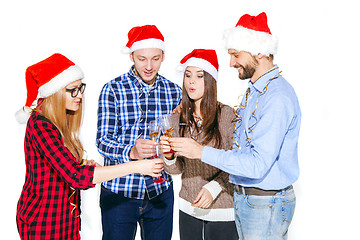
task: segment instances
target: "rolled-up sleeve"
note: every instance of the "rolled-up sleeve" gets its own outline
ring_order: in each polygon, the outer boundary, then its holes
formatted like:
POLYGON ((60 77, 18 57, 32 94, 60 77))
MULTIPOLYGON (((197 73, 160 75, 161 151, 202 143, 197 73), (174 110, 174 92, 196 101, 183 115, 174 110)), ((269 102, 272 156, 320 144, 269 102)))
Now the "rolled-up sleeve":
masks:
POLYGON ((58 129, 52 124, 48 122, 42 121, 37 121, 34 126, 33 133, 34 142, 36 147, 41 154, 44 158, 51 166, 58 175, 67 183, 72 187, 78 189, 86 189, 94 187, 93 180, 94 172, 96 167, 85 165, 81 165, 77 162, 75 158, 68 149, 64 146, 63 142, 62 137, 58 129))

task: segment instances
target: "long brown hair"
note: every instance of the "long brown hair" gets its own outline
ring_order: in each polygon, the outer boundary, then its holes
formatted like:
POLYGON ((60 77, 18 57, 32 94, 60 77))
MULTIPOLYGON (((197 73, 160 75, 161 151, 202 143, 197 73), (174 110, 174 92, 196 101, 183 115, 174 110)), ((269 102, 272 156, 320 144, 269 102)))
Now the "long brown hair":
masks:
MULTIPOLYGON (((219 118, 221 114, 221 108, 220 104, 217 100, 217 87, 216 80, 208 73, 204 70, 204 94, 201 101, 200 108, 201 115, 203 116, 202 126, 202 130, 204 134, 204 139, 202 143, 206 145, 211 141, 214 140, 215 146, 218 149, 221 145, 221 134, 219 130, 219 118)), ((180 122, 179 135, 183 136, 186 131, 190 132, 190 126, 194 125, 196 130, 200 131, 197 125, 194 118, 193 113, 195 113, 195 105, 194 100, 190 99, 183 83, 182 94, 182 104, 183 108, 180 114, 180 122)))
POLYGON ((63 88, 50 96, 46 98, 42 99, 36 110, 39 112, 52 122, 59 130, 62 136, 64 144, 80 164, 83 160, 83 146, 79 139, 80 128, 82 121, 82 117, 83 111, 82 107, 84 99, 84 95, 80 103, 78 111, 72 111, 66 110, 65 101, 66 95, 66 88, 63 88))

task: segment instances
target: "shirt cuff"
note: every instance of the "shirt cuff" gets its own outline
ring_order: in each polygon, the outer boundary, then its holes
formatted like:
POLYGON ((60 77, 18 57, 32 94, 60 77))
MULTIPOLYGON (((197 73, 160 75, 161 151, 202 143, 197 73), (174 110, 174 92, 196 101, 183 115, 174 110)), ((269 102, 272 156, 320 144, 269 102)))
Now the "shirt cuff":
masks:
POLYGON ((213 198, 214 201, 218 195, 219 195, 222 190, 222 189, 219 183, 215 181, 210 181, 210 182, 203 186, 203 188, 207 189, 209 191, 213 198))
POLYGON ((131 161, 130 153, 132 149, 135 146, 131 145, 127 145, 123 150, 122 156, 123 162, 127 162, 131 161))
POLYGON ((166 159, 166 157, 162 156, 163 159, 166 165, 170 166, 174 164, 175 164, 176 160, 177 160, 177 156, 175 155, 174 159, 170 160, 166 159))

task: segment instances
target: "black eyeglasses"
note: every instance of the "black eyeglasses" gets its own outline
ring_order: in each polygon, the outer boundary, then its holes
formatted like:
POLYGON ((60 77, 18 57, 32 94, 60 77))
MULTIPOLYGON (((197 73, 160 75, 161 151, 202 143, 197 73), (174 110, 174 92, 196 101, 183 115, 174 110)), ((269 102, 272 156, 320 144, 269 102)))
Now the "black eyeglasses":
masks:
POLYGON ((71 97, 76 98, 80 91, 81 95, 82 94, 84 93, 86 85, 87 84, 83 83, 78 87, 70 89, 66 89, 66 91, 71 93, 71 97))

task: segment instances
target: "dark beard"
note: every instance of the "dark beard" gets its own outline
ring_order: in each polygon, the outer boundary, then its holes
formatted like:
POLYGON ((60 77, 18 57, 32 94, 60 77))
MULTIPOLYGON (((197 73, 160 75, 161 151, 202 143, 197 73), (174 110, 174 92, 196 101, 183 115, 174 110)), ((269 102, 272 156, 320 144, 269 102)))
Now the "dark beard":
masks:
POLYGON ((244 67, 243 66, 239 66, 242 67, 243 71, 243 74, 240 74, 239 72, 239 78, 243 80, 248 79, 250 79, 254 74, 256 69, 254 68, 256 67, 252 67, 248 65, 244 67))

